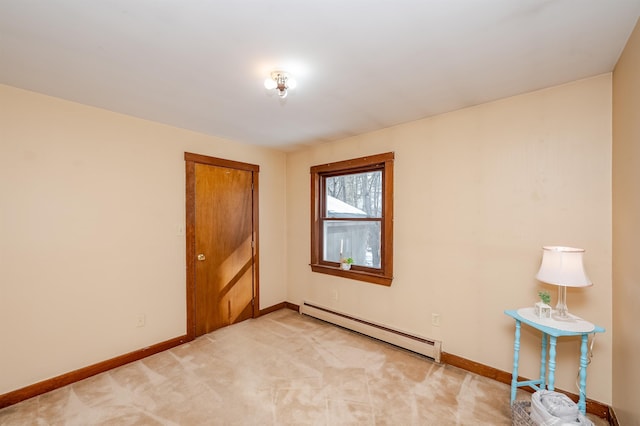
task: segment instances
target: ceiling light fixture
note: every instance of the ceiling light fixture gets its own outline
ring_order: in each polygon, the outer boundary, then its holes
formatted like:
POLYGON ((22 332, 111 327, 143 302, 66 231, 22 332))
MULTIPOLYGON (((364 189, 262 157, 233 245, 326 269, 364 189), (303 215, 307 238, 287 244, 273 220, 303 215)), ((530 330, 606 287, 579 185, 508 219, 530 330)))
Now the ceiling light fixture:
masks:
POLYGON ((284 71, 274 71, 270 73, 270 78, 265 79, 264 85, 266 89, 271 90, 276 89, 279 97, 282 98, 286 98, 288 91, 295 88, 297 84, 295 80, 288 73, 284 71))

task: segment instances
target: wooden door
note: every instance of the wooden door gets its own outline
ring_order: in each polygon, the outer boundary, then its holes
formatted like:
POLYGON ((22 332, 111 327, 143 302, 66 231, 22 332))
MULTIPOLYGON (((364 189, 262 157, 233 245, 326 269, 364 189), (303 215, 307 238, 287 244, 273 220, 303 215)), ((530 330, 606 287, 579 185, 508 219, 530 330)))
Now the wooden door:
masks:
POLYGON ((194 338, 222 327, 254 317, 257 310, 255 298, 256 290, 256 256, 255 225, 256 211, 254 188, 255 171, 237 167, 238 163, 215 159, 209 163, 195 162, 191 166, 187 163, 187 183, 192 185, 193 195, 187 194, 187 218, 192 217, 193 223, 187 222, 187 245, 192 244, 192 250, 187 250, 188 256, 193 256, 192 261, 186 263, 192 267, 193 305, 191 316, 194 338), (190 168, 193 176, 189 178, 190 168))

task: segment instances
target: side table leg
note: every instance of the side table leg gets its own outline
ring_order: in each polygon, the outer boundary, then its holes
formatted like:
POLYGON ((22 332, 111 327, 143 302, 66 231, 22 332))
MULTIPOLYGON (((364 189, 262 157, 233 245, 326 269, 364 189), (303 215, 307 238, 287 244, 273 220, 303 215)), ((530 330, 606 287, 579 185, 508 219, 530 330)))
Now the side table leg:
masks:
POLYGON ((546 369, 547 347, 548 336, 546 333, 542 333, 541 346, 541 351, 540 374, 540 383, 541 381, 540 389, 545 389, 546 379, 546 369))
POLYGON ((580 367, 580 391, 578 407, 580 411, 584 414, 586 414, 586 384, 588 359, 587 355, 588 339, 588 334, 584 333, 586 334, 582 334, 581 348, 580 367))
POLYGON ((554 388, 555 374, 556 360, 555 362, 556 354, 556 350, 557 336, 549 336, 550 338, 549 357, 549 361, 548 365, 549 369, 548 374, 548 382, 547 389, 553 392, 554 388))
POLYGON ((514 344, 514 356, 512 377, 511 388, 511 405, 515 401, 516 395, 518 376, 519 351, 520 347, 520 341, 521 321, 517 320, 516 321, 515 335, 514 344))

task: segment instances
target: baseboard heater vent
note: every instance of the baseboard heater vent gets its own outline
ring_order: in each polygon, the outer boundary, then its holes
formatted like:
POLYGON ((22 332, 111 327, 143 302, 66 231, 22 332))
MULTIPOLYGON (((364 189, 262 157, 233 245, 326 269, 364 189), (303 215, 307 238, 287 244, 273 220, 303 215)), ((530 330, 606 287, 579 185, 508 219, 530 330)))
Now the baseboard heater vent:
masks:
POLYGON ((300 306, 300 313, 306 315, 319 319, 362 334, 394 345, 429 357, 439 363, 441 355, 441 342, 428 339, 358 318, 307 302, 303 302, 300 306))

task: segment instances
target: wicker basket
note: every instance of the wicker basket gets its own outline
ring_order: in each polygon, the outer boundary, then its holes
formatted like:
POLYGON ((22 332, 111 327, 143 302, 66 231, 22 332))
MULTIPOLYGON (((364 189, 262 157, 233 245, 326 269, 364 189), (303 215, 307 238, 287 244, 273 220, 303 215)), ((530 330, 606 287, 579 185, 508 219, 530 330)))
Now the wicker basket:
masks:
POLYGON ((511 406, 512 418, 512 426, 536 426, 536 423, 530 418, 531 405, 531 401, 521 401, 515 400, 511 406))

